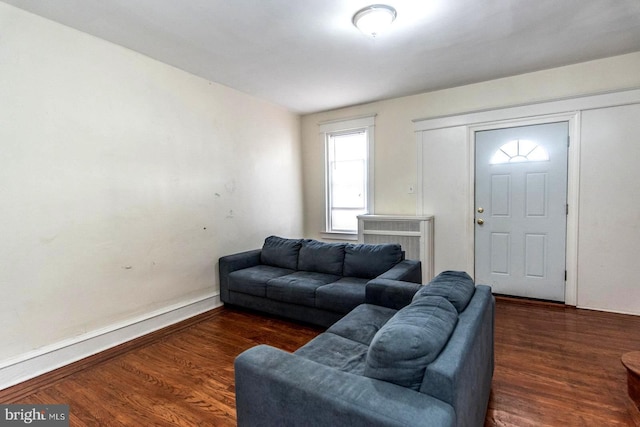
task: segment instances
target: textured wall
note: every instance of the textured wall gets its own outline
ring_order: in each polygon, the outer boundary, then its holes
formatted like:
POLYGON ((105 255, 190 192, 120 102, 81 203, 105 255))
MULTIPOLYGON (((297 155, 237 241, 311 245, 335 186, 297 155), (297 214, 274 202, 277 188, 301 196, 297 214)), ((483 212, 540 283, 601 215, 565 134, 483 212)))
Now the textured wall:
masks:
POLYGON ((194 76, 141 55, 0 3, 0 292, 0 366, 31 351, 171 306, 217 293, 217 259, 222 255, 258 247, 268 234, 302 236, 302 212, 299 117, 279 107, 194 76))

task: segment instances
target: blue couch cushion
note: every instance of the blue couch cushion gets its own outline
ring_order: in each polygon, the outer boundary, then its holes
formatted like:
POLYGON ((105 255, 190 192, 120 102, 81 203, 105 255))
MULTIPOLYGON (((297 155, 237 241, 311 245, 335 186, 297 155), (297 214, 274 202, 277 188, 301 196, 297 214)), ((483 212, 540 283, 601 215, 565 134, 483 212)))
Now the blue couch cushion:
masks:
POLYGON ((357 375, 363 375, 367 354, 368 346, 332 333, 326 332, 315 338, 295 352, 296 355, 339 370, 357 375))
POLYGON ((364 374, 369 377, 393 383, 416 390, 420 389, 427 365, 436 358, 448 341, 457 323, 458 313, 451 303, 444 298, 436 296, 426 296, 413 302, 408 306, 398 311, 374 336, 368 351, 364 374))
POLYGON ((294 272, 293 270, 265 265, 256 266, 231 272, 229 276, 228 286, 230 291, 238 292, 262 297, 266 297, 266 283, 270 280, 282 276, 288 275, 294 272))
POLYGON ((326 243, 308 239, 302 241, 298 259, 298 270, 324 273, 342 276, 345 253, 345 243, 326 243))
POLYGON ((416 293, 413 298, 413 302, 425 296, 441 296, 450 301, 459 313, 465 310, 475 291, 475 285, 472 278, 466 272, 458 271, 444 271, 434 278, 426 285, 420 289, 416 293))
POLYGON ((341 313, 347 313, 359 305, 365 302, 366 284, 368 279, 362 279, 351 277, 345 277, 334 282, 320 287, 316 291, 316 307, 320 309, 341 313))
POLYGON ((374 336, 384 325, 390 318, 394 316, 397 310, 381 306, 369 304, 361 304, 351 311, 345 316, 330 327, 330 328, 326 331, 363 344, 369 346, 374 336))
POLYGON ((345 256, 343 272, 343 276, 348 277, 357 277, 361 278, 372 279, 380 275, 393 267, 401 261, 403 256, 400 244, 383 244, 379 245, 361 244, 347 244, 345 248, 345 256))
POLYGON ((316 289, 326 284, 338 280, 340 276, 329 275, 321 273, 298 271, 288 275, 275 278, 268 281, 266 287, 266 297, 270 299, 312 307, 315 307, 316 289))
POLYGON ((270 236, 265 239, 260 255, 261 263, 267 265, 295 270, 297 269, 299 251, 301 247, 302 239, 288 239, 275 236, 270 236))

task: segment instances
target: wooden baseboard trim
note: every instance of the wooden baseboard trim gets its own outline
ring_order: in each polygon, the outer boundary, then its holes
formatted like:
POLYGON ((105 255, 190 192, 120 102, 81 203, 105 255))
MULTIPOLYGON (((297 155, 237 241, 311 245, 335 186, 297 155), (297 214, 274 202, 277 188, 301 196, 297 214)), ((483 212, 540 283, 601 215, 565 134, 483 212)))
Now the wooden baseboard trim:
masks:
POLYGON ((96 365, 132 350, 148 345, 176 332, 185 329, 216 316, 222 312, 223 307, 218 307, 179 322, 118 345, 62 367, 38 376, 0 391, 0 403, 19 403, 20 399, 30 394, 39 389, 52 385, 68 376, 85 369, 96 365))

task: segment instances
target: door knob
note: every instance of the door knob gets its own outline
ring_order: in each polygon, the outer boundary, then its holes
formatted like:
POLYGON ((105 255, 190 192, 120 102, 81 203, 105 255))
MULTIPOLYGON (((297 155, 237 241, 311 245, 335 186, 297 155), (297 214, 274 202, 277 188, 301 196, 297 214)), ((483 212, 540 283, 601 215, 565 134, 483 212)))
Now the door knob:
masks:
POLYGON ((477 220, 477 224, 479 225, 483 225, 484 224, 484 220, 481 218, 477 220))

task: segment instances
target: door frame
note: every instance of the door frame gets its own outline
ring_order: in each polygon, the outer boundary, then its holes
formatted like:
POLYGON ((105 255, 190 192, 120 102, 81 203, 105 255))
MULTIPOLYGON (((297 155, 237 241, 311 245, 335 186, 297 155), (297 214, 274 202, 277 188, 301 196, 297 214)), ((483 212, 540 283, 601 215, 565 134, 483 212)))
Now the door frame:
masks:
POLYGON ((560 122, 568 122, 569 139, 567 173, 567 203, 569 207, 567 216, 566 229, 565 264, 566 271, 565 290, 565 304, 575 306, 577 302, 577 276, 578 260, 577 255, 578 241, 577 236, 578 232, 579 170, 579 162, 580 140, 579 136, 580 124, 580 112, 575 112, 564 113, 534 116, 534 117, 493 121, 474 125, 468 125, 466 134, 469 157, 469 178, 468 225, 467 234, 470 238, 467 257, 475 275, 475 188, 476 184, 475 161, 475 132, 483 131, 560 122))

